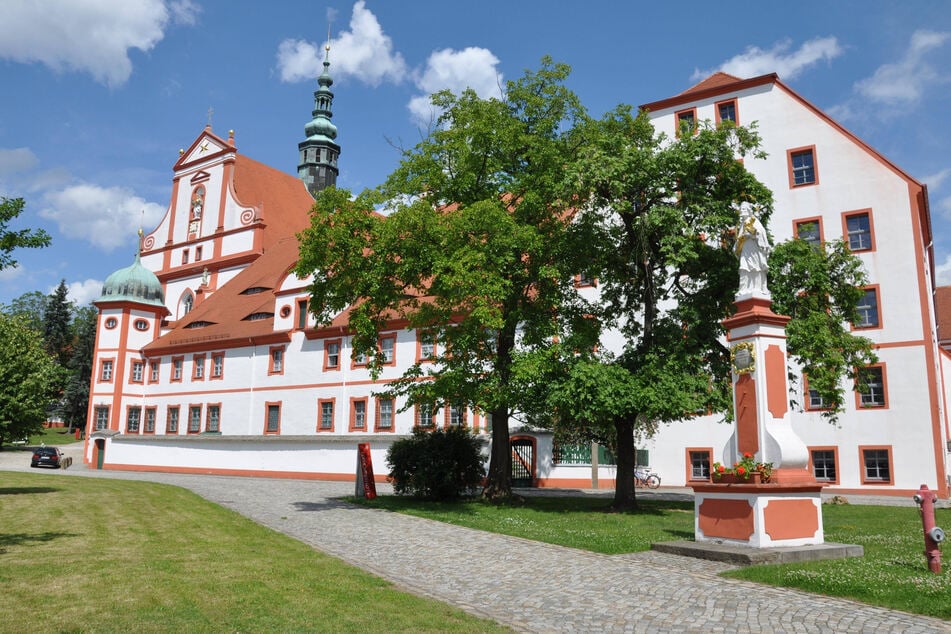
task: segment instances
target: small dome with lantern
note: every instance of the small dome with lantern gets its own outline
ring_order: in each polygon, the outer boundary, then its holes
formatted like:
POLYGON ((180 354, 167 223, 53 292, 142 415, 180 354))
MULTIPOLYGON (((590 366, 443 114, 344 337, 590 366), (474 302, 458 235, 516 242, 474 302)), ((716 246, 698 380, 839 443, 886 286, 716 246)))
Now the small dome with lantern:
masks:
POLYGON ((108 277, 104 283, 101 295, 94 303, 113 301, 132 301, 138 303, 164 307, 164 292, 161 283, 155 274, 142 265, 139 252, 137 251, 133 265, 117 270, 108 277))

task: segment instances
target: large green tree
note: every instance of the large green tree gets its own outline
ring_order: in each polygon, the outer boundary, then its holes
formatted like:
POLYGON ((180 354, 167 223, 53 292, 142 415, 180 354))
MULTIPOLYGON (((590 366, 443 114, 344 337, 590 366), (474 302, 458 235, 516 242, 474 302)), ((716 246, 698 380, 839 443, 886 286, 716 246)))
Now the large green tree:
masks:
POLYGON ((48 298, 43 316, 43 333, 46 344, 47 350, 64 368, 71 358, 74 338, 71 327, 73 309, 73 305, 68 299, 68 289, 65 280, 61 280, 60 284, 48 298))
POLYGON ((12 198, 0 197, 0 270, 17 265, 17 263, 12 254, 15 249, 22 248, 36 248, 49 246, 51 238, 43 229, 30 229, 12 230, 8 229, 9 224, 22 213, 26 202, 21 198, 12 198))
POLYGON ((58 392, 63 376, 63 370, 46 351, 42 336, 18 319, 0 314, 0 444, 27 437, 41 429, 46 417, 49 404, 58 392))
POLYGON ((310 227, 302 236, 299 275, 314 274, 311 308, 323 323, 347 307, 354 350, 370 357, 370 367, 378 371, 384 358, 377 346, 379 333, 401 318, 434 342, 432 358, 416 364, 387 390, 425 408, 459 405, 477 408, 491 415, 492 445, 485 495, 494 499, 511 495, 510 416, 522 408, 521 393, 514 378, 519 351, 548 346, 564 324, 582 311, 570 283, 586 254, 571 245, 569 196, 564 189, 564 167, 576 158, 580 143, 572 132, 586 116, 576 96, 563 85, 569 69, 545 59, 540 69, 508 84, 502 99, 480 99, 474 92, 434 94, 432 102, 442 113, 435 128, 415 147, 404 152, 400 166, 379 189, 351 200, 348 192, 328 190, 318 195, 310 227), (387 218, 368 210, 385 208, 387 218))
POLYGON ((774 312, 792 317, 786 329, 787 345, 790 357, 808 378, 808 387, 817 393, 824 405, 823 416, 834 422, 843 409, 846 396, 843 376, 861 387, 863 377, 861 369, 877 361, 872 341, 853 333, 849 324, 859 323, 858 305, 865 295, 864 286, 868 281, 860 259, 851 252, 845 242, 840 239, 818 244, 799 239, 795 239, 777 245, 769 255, 769 288, 772 294, 774 312))
POLYGON ((651 435, 659 424, 679 420, 701 411, 729 411, 729 353, 723 343, 722 319, 730 314, 738 283, 737 262, 732 249, 741 208, 750 206, 765 223, 771 210, 771 194, 736 158, 757 158, 759 140, 755 130, 728 125, 684 127, 675 139, 656 134, 645 112, 637 114, 628 106, 620 106, 599 120, 591 122, 585 132, 586 143, 568 169, 578 191, 590 192, 590 197, 575 219, 578 230, 589 234, 590 274, 598 279, 600 300, 597 316, 603 329, 619 333, 624 348, 618 355, 566 355, 557 367, 562 376, 552 382, 550 402, 558 425, 572 434, 608 443, 618 459, 614 508, 620 510, 636 507, 633 479, 636 437, 651 435))
POLYGON ((60 401, 58 413, 69 426, 70 430, 84 426, 88 412, 89 394, 96 333, 97 311, 94 307, 87 305, 74 310, 71 328, 72 345, 71 354, 66 365, 69 375, 60 401))

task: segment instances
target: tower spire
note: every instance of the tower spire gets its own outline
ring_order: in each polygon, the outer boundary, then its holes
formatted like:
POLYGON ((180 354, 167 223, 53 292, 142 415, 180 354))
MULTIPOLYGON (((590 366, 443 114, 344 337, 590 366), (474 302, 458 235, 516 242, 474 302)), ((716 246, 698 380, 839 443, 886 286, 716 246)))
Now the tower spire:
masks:
POLYGON ((318 78, 318 88, 314 93, 314 107, 311 121, 305 125, 305 140, 299 143, 300 162, 298 166, 298 173, 312 195, 325 188, 336 184, 336 178, 339 172, 337 162, 341 147, 335 142, 338 128, 331 122, 332 115, 333 93, 331 89, 333 81, 329 71, 330 29, 328 25, 328 38, 325 47, 325 58, 323 62, 323 71, 318 78))

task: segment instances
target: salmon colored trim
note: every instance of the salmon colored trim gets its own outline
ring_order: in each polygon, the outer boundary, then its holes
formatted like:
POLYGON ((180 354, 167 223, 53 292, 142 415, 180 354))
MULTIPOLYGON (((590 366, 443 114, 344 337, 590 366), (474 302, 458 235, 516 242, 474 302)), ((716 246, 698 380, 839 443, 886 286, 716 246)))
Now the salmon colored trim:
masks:
POLYGON ((202 352, 208 352, 222 347, 239 348, 262 345, 289 343, 291 339, 290 332, 275 332, 264 335, 253 336, 249 345, 249 336, 237 337, 225 339, 218 338, 192 343, 174 343, 169 345, 157 346, 148 345, 145 350, 148 355, 160 355, 177 353, 202 352))
POLYGON ((611 489, 615 488, 616 480, 614 479, 600 477, 598 480, 598 487, 593 487, 591 478, 536 478, 535 483, 537 488, 553 488, 602 489, 611 489))
POLYGON ((205 361, 206 357, 205 354, 194 354, 192 360, 193 370, 191 380, 194 381, 205 381, 205 361))
POLYGON ((706 498, 697 507, 697 525, 705 537, 717 537, 742 541, 749 541, 754 533, 754 522, 753 509, 748 500, 744 499, 730 499, 706 498))
POLYGON ((735 388, 736 426, 737 448, 740 454, 746 453, 755 454, 759 451, 758 424, 758 412, 756 398, 756 390, 755 381, 750 374, 744 374, 736 381, 735 388))
POLYGON ((166 408, 166 418, 165 435, 177 435, 180 433, 181 425, 181 409, 180 405, 168 405, 166 408), (175 429, 170 431, 171 414, 174 409, 178 414, 175 423, 175 429))
POLYGON ((285 346, 280 345, 278 346, 270 346, 268 353, 269 364, 268 367, 268 375, 283 375, 286 362, 285 346))
POLYGON ((820 178, 818 164, 818 159, 815 145, 810 145, 789 149, 786 151, 789 188, 794 189, 816 186, 820 183, 820 178), (805 153, 806 152, 811 152, 813 165, 814 180, 810 182, 798 184, 795 181, 792 158, 793 154, 805 153))
POLYGON ((537 438, 533 436, 521 434, 523 435, 514 435, 510 436, 510 454, 520 462, 529 471, 532 481, 533 486, 536 486, 537 480, 537 438), (518 440, 529 440, 531 444, 532 450, 531 456, 532 456, 530 465, 525 463, 520 456, 511 451, 511 443, 518 440))
POLYGON ((858 331, 879 330, 884 328, 884 322, 881 303, 881 299, 880 284, 871 284, 863 287, 864 291, 875 290, 876 315, 877 313, 878 323, 874 325, 862 326, 850 325, 852 331, 858 331))
POLYGON ((397 357, 397 334, 395 333, 382 335, 380 336, 378 342, 379 350, 382 352, 384 348, 382 343, 385 341, 392 340, 392 350, 391 359, 388 361, 383 361, 382 366, 395 366, 397 357))
POLYGON ((415 358, 417 363, 434 363, 438 353, 437 344, 435 340, 435 336, 432 331, 421 330, 417 330, 414 337, 416 345, 416 354, 415 358), (432 354, 428 356, 423 356, 422 347, 424 337, 431 337, 432 347, 432 354))
POLYGON ((812 216, 814 217, 799 218, 793 219, 792 223, 793 231, 793 236, 798 239, 799 235, 799 227, 804 224, 814 223, 818 226, 819 232, 819 238, 821 243, 825 243, 823 217, 821 216, 812 216))
POLYGON ((738 92, 749 88, 772 83, 779 84, 778 76, 775 72, 743 80, 732 83, 713 87, 702 90, 686 92, 664 99, 640 105, 639 109, 651 112, 656 112, 688 103, 701 101, 719 95, 738 92))
MULTIPOLYGON (((171 202, 166 216, 169 221, 166 239, 165 246, 161 247, 164 251, 163 260, 163 271, 171 267, 171 257, 172 253, 169 246, 174 244, 174 230, 177 224, 177 217, 178 213, 177 206, 177 201, 180 188, 180 178, 173 178, 171 198, 171 202)), ((154 253, 151 250, 149 254, 154 253)))
MULTIPOLYGON (((949 485, 946 471, 945 458, 946 449, 942 441, 940 412, 948 406, 945 402, 943 408, 937 388, 938 381, 936 371, 938 360, 935 355, 934 345, 925 345, 927 381, 931 414, 934 458, 937 480, 936 484, 938 495, 944 498, 949 497, 949 485)), ((932 268, 934 264, 931 243, 925 248, 922 237, 925 232, 924 220, 930 220, 927 207, 927 190, 923 187, 914 188, 909 184, 909 194, 913 232, 916 253, 923 253, 927 250, 932 268), (918 214, 914 213, 918 200, 922 201, 918 214)), ((921 258, 916 256, 916 273, 918 284, 920 313, 922 317, 922 332, 926 334, 928 341, 937 340, 932 313, 933 273, 932 269, 932 285, 928 284, 921 258)), ((929 237, 931 229, 930 224, 927 228, 929 237)))
POLYGON ((343 347, 341 338, 333 339, 324 340, 323 345, 323 372, 334 371, 339 371, 341 368, 341 360, 343 347), (330 365, 329 362, 330 358, 328 346, 336 344, 337 348, 336 357, 337 357, 335 365, 330 365))
POLYGON ((350 400, 349 423, 348 430, 352 432, 359 431, 368 431, 369 412, 368 401, 368 397, 351 397, 350 400), (357 403, 362 403, 364 408, 363 413, 363 426, 357 426, 356 423, 357 403))
POLYGON ((685 481, 689 487, 691 482, 711 482, 710 476, 704 479, 693 477, 692 462, 691 453, 707 453, 708 467, 712 472, 713 458, 713 451, 712 447, 686 447, 684 451, 685 461, 685 481))
MULTIPOLYGON (((116 464, 110 463, 103 466, 104 470, 119 471, 211 475, 229 476, 260 477, 279 479, 319 480, 341 482, 354 482, 356 478, 355 473, 344 474, 327 472, 281 471, 246 469, 230 469, 206 467, 178 467, 159 465, 146 465, 116 464)), ((374 474, 375 483, 383 484, 389 481, 386 475, 374 474)))
POLYGON ((144 418, 141 424, 143 434, 150 435, 154 435, 158 424, 157 413, 157 406, 146 406, 144 409, 144 418), (152 423, 152 430, 148 430, 148 424, 149 413, 153 414, 152 423))
MULTIPOLYGON (((261 252, 246 251, 238 254, 205 260, 199 265, 195 264, 168 266, 164 270, 154 273, 167 289, 167 283, 200 275, 206 266, 215 277, 219 270, 235 268, 242 265, 251 263, 260 257, 261 252)), ((170 252, 181 247, 203 239, 196 239, 176 244, 168 248, 170 252)), ((220 236, 216 236, 215 243, 229 233, 237 233, 241 231, 236 230, 227 232, 220 236)))
POLYGON ((222 165, 222 179, 219 193, 218 210, 215 231, 216 234, 223 231, 226 212, 226 208, 227 196, 229 192, 231 183, 233 182, 235 161, 233 153, 231 157, 226 159, 222 165))
POLYGON ((185 429, 186 435, 195 435, 201 433, 201 426, 203 418, 203 404, 197 403, 189 403, 187 410, 188 415, 186 421, 186 425, 185 429), (198 412, 197 423, 196 429, 192 430, 192 415, 196 408, 198 412))
POLYGON ((316 428, 316 432, 321 433, 333 433, 335 430, 335 421, 337 412, 335 405, 336 398, 322 398, 318 400, 316 428), (331 409, 331 414, 330 427, 323 427, 323 405, 330 403, 331 409))
POLYGON ((843 212, 841 213, 842 235, 846 246, 854 253, 863 253, 876 251, 876 247, 877 243, 875 233, 875 225, 872 210, 871 208, 866 208, 843 212), (847 224, 847 219, 854 216, 867 215, 869 223, 869 235, 870 247, 862 249, 852 249, 849 243, 849 238, 847 224))
POLYGON ((99 370, 97 383, 102 384, 115 384, 116 366, 114 357, 99 358, 99 370), (109 377, 105 379, 105 364, 109 362, 109 377))
POLYGON ((184 354, 179 356, 172 356, 170 362, 170 383, 180 383, 183 381, 184 373, 184 354), (178 368, 179 372, 179 376, 175 377, 176 367, 176 363, 181 364, 178 368))
POLYGON ((282 411, 282 401, 265 401, 265 411, 263 431, 263 435, 280 435, 282 411), (277 406, 278 420, 277 429, 272 431, 268 431, 268 417, 269 411, 272 406, 277 406))
POLYGON ((694 135, 699 128, 699 121, 697 117, 697 107, 691 107, 683 109, 674 112, 674 122, 675 136, 680 137, 682 118, 681 120, 681 115, 691 115, 692 126, 694 129, 694 135))
POLYGON ((796 539, 815 538, 820 530, 820 513, 814 501, 810 499, 773 499, 768 502, 763 510, 763 530, 771 539, 776 541, 796 539))
POLYGON ((414 410, 413 429, 420 429, 433 430, 437 428, 436 421, 438 410, 433 404, 429 404, 428 403, 431 421, 429 425, 420 425, 420 406, 423 404, 417 403, 414 406, 414 410))
POLYGON ((224 362, 226 355, 225 350, 220 352, 215 352, 211 353, 211 364, 209 380, 224 380, 224 362), (216 371, 216 360, 220 359, 220 363, 217 367, 220 368, 220 372, 216 376, 215 369, 216 371))
POLYGON ((788 391, 786 381, 786 356, 778 345, 772 344, 766 348, 764 355, 764 365, 766 377, 767 408, 774 419, 783 419, 788 410, 788 391))
POLYGON ((734 107, 735 125, 739 126, 741 125, 739 116, 738 99, 734 97, 729 99, 718 101, 714 103, 715 122, 718 126, 722 121, 720 110, 720 106, 732 103, 734 107))
POLYGON ((807 448, 809 453, 808 467, 809 471, 819 483, 832 486, 840 484, 840 464, 838 452, 838 446, 833 445, 829 446, 810 446, 807 448), (813 451, 833 451, 833 460, 835 468, 835 478, 831 480, 827 479, 821 479, 816 477, 816 473, 813 458, 813 451))
POLYGON ((375 397, 375 403, 374 432, 379 433, 395 433, 396 423, 396 404, 395 399, 383 397, 375 397), (388 427, 380 427, 380 405, 381 401, 389 401, 392 403, 391 416, 391 425, 388 427))
POLYGON ((803 396, 803 409, 812 412, 816 412, 829 411, 831 408, 827 406, 825 407, 812 407, 810 401, 808 375, 802 374, 804 387, 803 396))
POLYGON ((147 383, 150 385, 160 384, 161 357, 158 359, 150 359, 148 365, 148 379, 147 383))
POLYGON ((892 449, 892 445, 859 445, 858 448, 860 470, 860 480, 863 485, 880 486, 893 485, 895 480, 895 464, 893 458, 892 449), (889 480, 868 479, 867 472, 865 460, 865 450, 887 450, 888 462, 889 480))
POLYGON ((855 406, 857 411, 873 411, 886 410, 890 408, 890 400, 888 390, 886 365, 883 361, 878 363, 865 366, 865 369, 877 368, 881 368, 882 382, 882 392, 884 400, 884 404, 870 406, 862 405, 861 400, 861 394, 857 389, 853 390, 855 401, 855 406))
MULTIPOLYGON (((452 427, 451 420, 451 412, 454 406, 448 403, 443 409, 445 410, 444 415, 444 428, 448 429, 452 427)), ((462 417, 461 426, 466 428, 468 419, 468 409, 464 406, 460 405, 462 412, 462 417)))
POLYGON ((142 425, 142 405, 126 405, 126 415, 125 434, 134 434, 138 435, 141 433, 142 425), (138 417, 138 429, 132 432, 129 428, 129 422, 131 411, 138 410, 139 419, 138 417))
POLYGON ((294 328, 296 330, 305 330, 308 325, 309 315, 307 310, 308 306, 308 299, 298 299, 295 301, 294 328), (302 315, 303 317, 303 326, 301 325, 302 315))
POLYGON ((204 431, 207 432, 214 431, 221 432, 222 426, 223 411, 222 406, 222 402, 214 402, 206 403, 204 419, 205 420, 204 431), (211 409, 214 407, 218 407, 218 430, 210 430, 211 409))

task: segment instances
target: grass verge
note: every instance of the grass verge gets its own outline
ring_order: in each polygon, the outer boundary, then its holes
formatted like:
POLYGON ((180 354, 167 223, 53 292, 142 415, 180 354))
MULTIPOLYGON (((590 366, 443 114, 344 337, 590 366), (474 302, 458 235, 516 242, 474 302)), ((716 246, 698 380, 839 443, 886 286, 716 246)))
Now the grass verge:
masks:
POLYGON ((0 632, 265 632, 503 632, 509 630, 446 605, 396 590, 391 584, 179 488, 151 483, 0 471, 0 632))
MULTIPOLYGON (((787 565, 755 566, 728 572, 727 576, 834 596, 851 598, 870 604, 951 620, 951 561, 946 560, 943 574, 929 573, 923 553, 924 546, 920 517, 916 508, 849 505, 841 506, 823 506, 825 541, 863 545, 865 557, 787 565)), ((367 505, 473 528, 607 554, 617 554, 648 550, 652 542, 694 538, 693 502, 639 501, 640 511, 632 513, 606 513, 607 500, 597 498, 558 498, 528 497, 522 506, 498 506, 474 500, 445 503, 426 502, 401 497, 383 496, 371 501, 353 499, 367 505)), ((937 525, 951 529, 951 509, 937 509, 937 525)))

